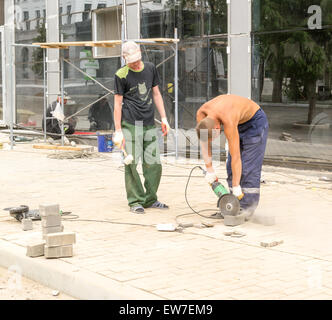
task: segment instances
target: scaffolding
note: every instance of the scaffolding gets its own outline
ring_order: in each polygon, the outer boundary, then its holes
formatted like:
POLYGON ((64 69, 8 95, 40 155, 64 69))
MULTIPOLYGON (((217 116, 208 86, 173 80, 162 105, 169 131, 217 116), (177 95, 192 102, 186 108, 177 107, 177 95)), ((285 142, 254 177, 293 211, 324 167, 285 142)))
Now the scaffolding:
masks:
MULTIPOLYGON (((58 72, 61 76, 60 83, 60 92, 56 95, 61 96, 61 104, 63 112, 64 110, 64 94, 65 90, 64 71, 64 65, 67 63, 81 73, 86 76, 106 91, 106 94, 67 117, 61 122, 61 144, 64 145, 64 136, 65 138, 64 125, 65 121, 66 121, 92 106, 110 95, 114 95, 114 91, 109 89, 96 79, 88 74, 78 67, 68 59, 66 59, 60 50, 60 71, 48 71, 46 59, 47 55, 45 50, 50 49, 56 49, 63 50, 73 46, 94 47, 113 47, 121 45, 124 40, 110 40, 108 41, 87 41, 65 42, 56 42, 34 43, 30 45, 22 44, 15 44, 12 46, 28 46, 43 49, 44 81, 44 137, 45 143, 47 138, 46 125, 47 116, 48 96, 51 94, 47 92, 48 85, 46 80, 48 73, 58 72)), ((174 130, 175 142, 175 152, 167 154, 175 154, 177 159, 179 151, 178 148, 178 100, 178 46, 177 29, 175 29, 174 35, 174 39, 168 38, 135 39, 133 39, 136 43, 144 45, 165 46, 169 46, 175 53, 157 65, 160 66, 171 58, 175 57, 174 70, 174 102, 175 126, 174 130)), ((13 117, 10 120, 10 133, 11 147, 13 150, 13 117)), ((160 123, 156 118, 155 120, 160 123)))

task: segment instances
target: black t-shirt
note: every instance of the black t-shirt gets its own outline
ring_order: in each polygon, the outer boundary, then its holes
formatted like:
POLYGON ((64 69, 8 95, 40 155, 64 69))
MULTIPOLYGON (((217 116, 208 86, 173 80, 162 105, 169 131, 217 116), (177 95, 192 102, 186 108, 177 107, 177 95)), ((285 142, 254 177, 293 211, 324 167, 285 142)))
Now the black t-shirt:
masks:
POLYGON ((118 70, 115 75, 114 90, 116 94, 123 96, 122 119, 123 120, 131 124, 135 124, 135 121, 142 121, 144 126, 154 125, 154 110, 152 96, 152 88, 159 85, 159 77, 156 68, 152 63, 144 62, 143 70, 139 71, 134 71, 127 66, 127 65, 118 70))

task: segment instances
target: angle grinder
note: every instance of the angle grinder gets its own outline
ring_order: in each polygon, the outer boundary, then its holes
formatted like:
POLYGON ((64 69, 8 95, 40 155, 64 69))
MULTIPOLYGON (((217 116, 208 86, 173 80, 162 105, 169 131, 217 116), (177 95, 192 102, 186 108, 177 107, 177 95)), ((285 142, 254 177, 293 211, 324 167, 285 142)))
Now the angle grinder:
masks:
POLYGON ((217 206, 220 210, 221 214, 224 216, 228 215, 235 216, 239 214, 240 212, 240 203, 237 197, 232 194, 217 180, 211 184, 212 189, 217 196, 218 198, 217 206))

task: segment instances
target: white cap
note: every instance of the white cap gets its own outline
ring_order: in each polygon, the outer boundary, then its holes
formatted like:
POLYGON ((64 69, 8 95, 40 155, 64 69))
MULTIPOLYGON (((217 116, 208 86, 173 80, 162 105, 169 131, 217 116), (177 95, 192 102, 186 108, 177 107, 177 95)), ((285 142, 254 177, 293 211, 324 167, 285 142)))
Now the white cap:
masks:
POLYGON ((122 53, 127 64, 135 62, 142 59, 141 53, 140 46, 136 43, 133 41, 126 41, 122 46, 122 53))

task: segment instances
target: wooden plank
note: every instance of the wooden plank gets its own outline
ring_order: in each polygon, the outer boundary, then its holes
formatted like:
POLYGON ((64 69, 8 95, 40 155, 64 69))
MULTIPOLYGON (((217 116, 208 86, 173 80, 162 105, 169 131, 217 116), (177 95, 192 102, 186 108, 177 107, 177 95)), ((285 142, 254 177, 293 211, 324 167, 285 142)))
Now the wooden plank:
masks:
POLYGON ((79 147, 65 146, 47 145, 33 145, 33 148, 36 149, 57 150, 74 151, 93 151, 93 147, 88 146, 84 147, 79 147))
MULTIPOLYGON (((119 45, 123 42, 120 40, 109 40, 105 41, 88 41, 66 42, 61 42, 39 43, 33 43, 33 45, 37 45, 43 48, 54 48, 67 49, 71 46, 92 46, 90 47, 98 46, 113 47, 117 45, 119 45)), ((179 39, 165 38, 151 38, 147 39, 140 39, 132 40, 138 43, 142 43, 148 45, 162 45, 166 43, 174 43, 179 42, 179 39)))

